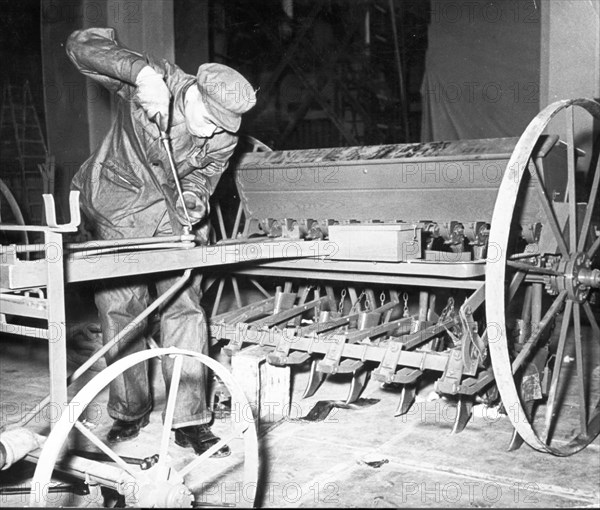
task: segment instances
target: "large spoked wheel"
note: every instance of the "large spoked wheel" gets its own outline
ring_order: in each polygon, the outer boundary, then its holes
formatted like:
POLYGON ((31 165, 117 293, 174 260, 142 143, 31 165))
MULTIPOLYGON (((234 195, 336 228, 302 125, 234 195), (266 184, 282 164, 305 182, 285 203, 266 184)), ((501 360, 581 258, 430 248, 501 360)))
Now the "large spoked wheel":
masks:
MULTIPOLYGON (((1 178, 0 180, 0 195, 2 199, 6 201, 10 210, 11 214, 7 222, 6 218, 2 219, 2 215, 0 212, 0 223, 13 223, 13 222, 18 225, 25 225, 25 221, 17 201, 9 188, 1 178)), ((29 243, 27 231, 22 231, 20 234, 22 243, 25 244, 29 243)), ((2 202, 0 199, 0 205, 2 202)))
MULTIPOLYGON (((243 232, 245 222, 243 205, 238 197, 227 196, 223 196, 215 202, 214 207, 216 218, 211 221, 218 226, 218 231, 216 228, 212 229, 213 237, 212 243, 221 242, 235 242, 243 232), (235 218, 232 225, 228 218, 232 220, 231 216, 224 213, 221 203, 225 206, 231 207, 238 200, 237 210, 235 214, 235 218)), ((237 276, 230 274, 224 274, 212 279, 205 280, 205 284, 203 290, 206 293, 213 284, 218 280, 216 294, 212 302, 212 306, 210 316, 213 317, 218 313, 224 296, 223 295, 227 280, 231 281, 231 286, 233 290, 236 308, 242 308, 242 294, 237 276)), ((248 136, 244 136, 241 140, 241 147, 244 152, 270 152, 273 150, 269 146, 254 137, 248 136)), ((264 295, 268 296, 264 290, 257 287, 264 295)), ((236 186, 231 182, 232 187, 236 186)), ((258 285, 254 283, 255 288, 258 285)))
POLYGON ((518 434, 534 449, 558 456, 571 455, 586 447, 600 432, 600 330, 597 317, 597 308, 589 303, 600 285, 598 254, 600 243, 598 229, 600 212, 598 193, 600 170, 594 157, 584 182, 576 182, 576 148, 574 121, 600 119, 600 104, 587 98, 556 102, 544 109, 529 125, 519 140, 509 162, 500 187, 492 219, 486 273, 486 314, 490 333, 489 348, 494 374, 503 404, 518 434), (525 232, 529 228, 529 241, 523 241, 517 225, 525 232), (565 131, 564 143, 551 134, 565 131), (563 157, 559 172, 552 157, 563 157), (565 119, 567 128, 560 128, 565 119))
MULTIPOLYGON (((112 480, 118 487, 122 487, 128 506, 151 507, 190 507, 195 499, 198 505, 253 507, 258 477, 258 444, 255 423, 243 391, 228 370, 214 360, 200 353, 174 348, 155 348, 130 355, 110 365, 82 388, 69 404, 51 432, 40 455, 32 483, 31 506, 45 506, 51 477, 62 450, 73 427, 121 469, 119 480, 112 480), (122 373, 133 366, 155 357, 171 357, 174 365, 172 378, 166 401, 161 436, 154 445, 147 445, 151 455, 158 453, 156 464, 145 470, 126 461, 78 419, 97 395, 122 373), (182 372, 184 358, 190 358, 207 366, 222 380, 232 396, 231 426, 229 432, 222 434, 219 443, 187 463, 174 449, 171 429, 182 372), (230 445, 231 455, 223 458, 209 458, 225 445, 230 445), (225 493, 218 488, 225 483, 228 488, 225 493)), ((90 479, 95 480, 100 478, 90 471, 90 479)))

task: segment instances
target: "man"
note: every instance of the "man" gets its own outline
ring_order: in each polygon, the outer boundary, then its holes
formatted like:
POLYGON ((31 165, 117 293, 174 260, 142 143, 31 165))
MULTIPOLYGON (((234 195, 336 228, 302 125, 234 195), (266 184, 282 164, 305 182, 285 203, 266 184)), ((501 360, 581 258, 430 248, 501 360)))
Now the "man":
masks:
MULTIPOLYGON (((118 95, 118 106, 114 123, 103 141, 74 177, 73 187, 81 191, 83 213, 92 221, 98 238, 111 239, 181 234, 188 223, 198 225, 208 214, 209 199, 234 150, 242 115, 256 104, 255 92, 242 75, 227 66, 212 63, 200 65, 196 76, 188 75, 173 64, 131 51, 117 43, 113 29, 92 28, 74 32, 67 41, 67 54, 80 71, 118 95), (160 140, 161 131, 168 133, 184 200, 179 198, 166 151, 160 140)), ((185 359, 173 422, 176 443, 202 453, 219 440, 210 429, 212 415, 206 403, 206 368, 196 361, 185 359)), ((146 364, 137 364, 110 384, 108 412, 115 421, 106 439, 110 442, 124 441, 136 437, 149 420, 152 405, 150 384, 146 364)), ((208 334, 205 314, 199 303, 201 295, 200 283, 197 278, 164 305, 160 322, 162 347, 175 346, 204 353, 208 353, 208 334)), ((107 280, 95 298, 106 343, 149 305, 148 281, 131 279, 124 282, 107 280)), ((135 332, 108 352, 108 363, 144 348, 147 324, 143 323, 135 332)), ((161 276, 153 281, 158 295, 163 293, 177 280, 173 275, 161 276)), ((168 388, 171 378, 173 361, 162 359, 162 371, 168 388)), ((225 446, 218 454, 226 455, 230 452, 225 446)))

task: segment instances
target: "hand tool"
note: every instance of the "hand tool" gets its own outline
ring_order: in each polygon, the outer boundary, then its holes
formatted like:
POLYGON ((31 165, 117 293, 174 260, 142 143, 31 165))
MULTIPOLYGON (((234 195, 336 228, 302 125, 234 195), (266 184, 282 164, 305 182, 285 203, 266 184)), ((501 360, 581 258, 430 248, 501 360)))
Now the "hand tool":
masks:
MULTIPOLYGON (((158 462, 159 457, 158 453, 151 456, 143 458, 137 458, 118 455, 126 464, 137 465, 143 470, 147 470, 158 462)), ((106 454, 99 452, 91 452, 83 450, 69 450, 70 454, 91 460, 105 462, 113 462, 113 460, 106 454)))

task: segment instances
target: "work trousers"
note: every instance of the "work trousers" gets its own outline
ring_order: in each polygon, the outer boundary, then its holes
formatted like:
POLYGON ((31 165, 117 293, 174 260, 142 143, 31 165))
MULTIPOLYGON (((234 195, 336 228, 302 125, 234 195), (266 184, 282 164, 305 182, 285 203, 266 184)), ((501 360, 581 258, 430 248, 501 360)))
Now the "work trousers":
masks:
MULTIPOLYGON (((199 275, 196 275, 160 308, 160 347, 176 347, 208 355, 208 333, 205 313, 200 304, 201 292, 199 275)), ((151 277, 151 282, 137 280, 123 283, 107 280, 102 289, 96 292, 95 299, 102 327, 104 344, 109 341, 124 328, 151 303, 149 285, 154 284, 158 296, 166 292, 179 278, 170 274, 165 277, 151 277)), ((112 418, 130 421, 140 418, 153 409, 152 394, 148 371, 148 361, 134 365, 116 378, 110 385, 109 392, 108 413, 112 418)), ((213 417, 207 406, 207 367, 194 358, 184 357, 172 428, 209 423, 213 417)), ((148 320, 143 320, 132 333, 109 350, 106 356, 107 365, 125 356, 147 348, 148 320)), ((163 357, 161 363, 168 396, 174 361, 169 357, 163 357)), ((169 235, 170 227, 162 223, 158 235, 169 235)), ((157 255, 157 269, 160 269, 160 255, 157 255)))

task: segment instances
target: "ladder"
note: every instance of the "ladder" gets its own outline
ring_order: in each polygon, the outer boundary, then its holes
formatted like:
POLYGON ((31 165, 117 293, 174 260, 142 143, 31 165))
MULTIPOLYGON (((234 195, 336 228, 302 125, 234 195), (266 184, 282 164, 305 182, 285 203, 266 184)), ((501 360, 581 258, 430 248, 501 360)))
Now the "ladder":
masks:
POLYGON ((2 106, 0 113, 0 159, 3 171, 3 176, 10 184, 11 189, 18 191, 17 195, 27 218, 28 224, 40 224, 43 220, 43 210, 42 193, 52 192, 48 183, 53 182, 54 164, 48 153, 47 147, 38 115, 32 97, 29 84, 27 80, 21 87, 5 82, 3 89, 2 106))

